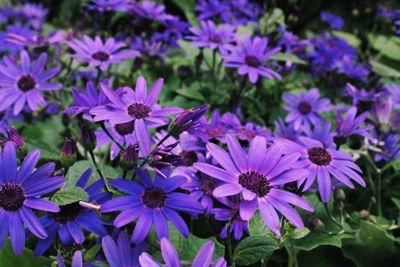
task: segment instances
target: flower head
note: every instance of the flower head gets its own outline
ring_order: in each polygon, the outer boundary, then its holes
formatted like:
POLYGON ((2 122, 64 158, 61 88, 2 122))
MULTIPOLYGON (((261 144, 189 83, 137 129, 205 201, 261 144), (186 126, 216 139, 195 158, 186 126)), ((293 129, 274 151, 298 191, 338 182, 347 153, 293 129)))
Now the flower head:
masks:
POLYGON ((74 50, 77 53, 70 56, 80 62, 88 63, 90 67, 99 67, 102 71, 106 71, 110 64, 119 64, 128 58, 132 58, 138 56, 140 52, 130 49, 120 50, 126 45, 122 42, 118 42, 113 38, 109 38, 104 42, 98 35, 93 39, 86 35, 83 36, 83 41, 77 39, 67 42, 70 48, 74 50))
POLYGON ((274 78, 281 79, 280 75, 274 71, 266 67, 265 64, 266 60, 280 51, 281 47, 277 47, 267 51, 268 39, 266 38, 256 37, 252 39, 246 36, 243 40, 239 41, 238 46, 227 46, 228 53, 222 56, 224 60, 224 66, 229 67, 238 68, 238 74, 241 75, 248 74, 251 83, 256 83, 258 79, 259 75, 269 78, 274 78))
POLYGON ((112 186, 129 195, 125 196, 119 197, 102 204, 101 211, 105 213, 117 211, 122 211, 114 221, 114 226, 119 228, 126 225, 134 220, 138 218, 137 222, 132 235, 132 242, 139 243, 143 241, 148 235, 152 226, 154 225, 158 238, 168 237, 169 235, 167 220, 170 220, 180 233, 187 237, 190 232, 186 224, 178 213, 180 211, 192 214, 197 214, 203 212, 203 208, 194 198, 182 193, 175 192, 176 189, 186 182, 186 178, 177 176, 165 179, 156 174, 153 182, 149 174, 140 169, 135 170, 141 182, 128 181, 123 179, 113 179, 110 183, 112 186))
POLYGON ((257 136, 251 141, 248 153, 246 153, 235 138, 227 134, 227 145, 230 153, 228 153, 220 147, 211 143, 207 143, 207 150, 218 163, 222 167, 217 167, 213 165, 199 162, 194 164, 194 167, 200 171, 223 182, 223 184, 217 187, 213 193, 215 197, 219 197, 234 196, 240 194, 243 198, 240 204, 240 217, 244 220, 249 220, 254 214, 258 207, 267 226, 276 234, 280 236, 280 224, 276 209, 292 223, 297 227, 303 227, 303 223, 300 216, 290 204, 295 205, 309 211, 313 210, 310 204, 296 195, 278 188, 287 183, 303 179, 307 176, 308 172, 303 169, 292 169, 292 166, 300 159, 300 153, 291 153, 284 155, 280 144, 273 144, 267 149, 266 138, 257 136))
POLYGON ((123 12, 128 11, 131 6, 132 2, 131 0, 91 0, 91 2, 86 7, 90 10, 96 10, 100 12, 115 11, 119 11, 123 12))
POLYGON ((36 111, 40 106, 44 106, 46 102, 40 91, 51 91, 60 89, 62 85, 58 83, 49 83, 46 81, 55 76, 59 72, 59 68, 55 68, 44 70, 47 59, 47 54, 42 53, 34 63, 31 63, 31 59, 26 51, 22 51, 20 55, 21 63, 19 66, 8 56, 3 57, 3 64, 0 64, 0 87, 3 87, 0 91, 0 111, 3 111, 13 105, 13 114, 18 115, 27 103, 31 111, 36 111))
POLYGON ((321 19, 322 20, 328 23, 332 29, 342 29, 344 26, 344 22, 342 18, 332 13, 327 11, 323 11, 320 15, 321 19))
POLYGON ((341 112, 337 112, 336 134, 335 137, 347 137, 353 135, 358 135, 363 136, 371 140, 375 139, 367 132, 374 127, 371 125, 362 127, 361 125, 365 120, 368 116, 367 112, 362 113, 357 116, 357 107, 351 107, 346 113, 344 117, 341 112))
POLYGON ((40 158, 40 152, 37 150, 33 151, 26 156, 18 170, 17 167, 17 161, 15 147, 12 142, 7 142, 3 150, 0 154, 0 171, 0 221, 3 228, 2 234, 0 240, 0 246, 2 248, 9 232, 12 246, 14 253, 18 255, 22 253, 25 245, 25 232, 24 225, 36 236, 41 239, 46 239, 48 236, 47 231, 31 209, 50 212, 57 212, 61 209, 55 204, 47 200, 38 197, 49 193, 61 187, 64 183, 64 178, 59 176, 51 177, 55 167, 55 163, 49 163, 41 166, 34 171, 35 166, 40 158))

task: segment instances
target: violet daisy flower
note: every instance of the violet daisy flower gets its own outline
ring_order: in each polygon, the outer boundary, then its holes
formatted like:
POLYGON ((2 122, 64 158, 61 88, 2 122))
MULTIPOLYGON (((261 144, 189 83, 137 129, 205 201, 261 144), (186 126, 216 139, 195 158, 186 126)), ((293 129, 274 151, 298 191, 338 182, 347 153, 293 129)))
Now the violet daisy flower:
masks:
MULTIPOLYGON (((57 233, 62 244, 67 245, 71 245, 75 243, 79 245, 84 242, 84 231, 80 228, 83 228, 95 235, 102 236, 107 235, 107 230, 104 225, 104 223, 98 216, 95 211, 84 208, 77 202, 73 202, 73 203, 61 206, 59 212, 46 215, 40 218, 40 221, 47 230, 49 236, 45 239, 39 240, 35 248, 34 254, 37 256, 41 255, 55 242, 57 233)), ((89 202, 100 204, 111 198, 110 193, 101 191, 104 187, 104 182, 101 178, 87 187, 88 182, 92 173, 92 169, 88 169, 81 176, 76 183, 76 186, 85 190, 89 198, 89 202)))
POLYGON ((200 0, 194 9, 199 13, 198 18, 200 20, 205 20, 210 19, 215 16, 218 16, 223 13, 228 11, 229 9, 229 4, 218 0, 200 0))
POLYGON ((126 59, 135 57, 139 55, 138 51, 130 49, 120 50, 127 45, 122 42, 118 42, 113 38, 108 38, 104 43, 98 35, 93 39, 86 35, 83 36, 83 42, 77 39, 67 42, 68 46, 73 49, 76 53, 69 56, 75 59, 79 62, 83 62, 88 63, 90 67, 99 67, 102 71, 106 71, 110 64, 118 64, 122 63, 126 59))
POLYGON ((48 12, 46 8, 45 8, 40 4, 28 3, 18 7, 18 9, 23 15, 27 19, 27 23, 31 25, 33 28, 39 30, 42 25, 45 19, 47 12, 48 12))
POLYGON ((40 150, 33 151, 26 156, 18 170, 17 169, 17 161, 15 148, 13 142, 6 142, 0 158, 0 222, 1 226, 0 237, 0 247, 2 247, 9 233, 13 252, 18 255, 22 253, 24 249, 26 236, 25 232, 24 225, 36 236, 41 239, 46 239, 48 235, 45 229, 31 209, 52 212, 57 212, 60 210, 58 206, 52 202, 44 199, 40 199, 39 196, 47 194, 61 187, 64 183, 64 178, 59 176, 53 177, 51 176, 54 170, 55 164, 51 163, 45 164, 33 171, 40 157, 40 150))
POLYGON ((335 178, 345 185, 353 189, 354 186, 351 180, 353 180, 365 188, 366 184, 360 174, 363 171, 355 164, 351 154, 346 152, 335 149, 332 145, 328 148, 324 147, 322 143, 316 140, 306 137, 298 137, 299 143, 297 144, 287 140, 280 140, 284 145, 288 151, 296 151, 301 153, 304 157, 295 165, 298 167, 300 166, 310 171, 305 178, 298 181, 298 185, 305 183, 302 191, 306 191, 314 182, 317 178, 319 193, 323 202, 327 203, 330 199, 332 188, 331 176, 335 178))
POLYGON ((173 107, 167 108, 162 108, 156 102, 161 90, 163 83, 163 79, 159 79, 155 82, 150 91, 147 95, 147 87, 145 78, 141 76, 137 79, 136 84, 135 91, 125 86, 125 94, 119 96, 104 83, 100 84, 102 90, 111 102, 112 103, 92 108, 90 112, 94 117, 95 122, 107 120, 111 125, 124 124, 129 123, 134 124, 136 138, 139 143, 141 151, 143 155, 148 155, 150 147, 150 136, 147 128, 149 128, 162 126, 168 123, 166 116, 178 113, 182 111, 182 109, 173 107))
POLYGON ((192 44, 197 47, 206 47, 213 50, 218 48, 221 53, 227 44, 234 42, 235 36, 235 28, 232 26, 223 24, 217 27, 213 21, 209 20, 207 21, 200 21, 200 28, 191 27, 190 30, 194 36, 188 36, 187 39, 192 40, 192 44))
POLYGON ((207 143, 207 150, 218 163, 222 167, 217 167, 213 165, 205 163, 195 163, 194 167, 200 171, 225 183, 216 188, 213 193, 215 197, 220 197, 233 196, 241 194, 243 198, 240 204, 240 217, 244 220, 250 220, 258 207, 266 225, 276 234, 280 236, 280 222, 276 209, 293 224, 297 227, 304 227, 303 222, 300 216, 297 212, 290 204, 297 206, 308 211, 313 211, 312 207, 307 201, 292 193, 291 193, 278 188, 287 183, 303 179, 307 176, 308 172, 304 169, 292 169, 292 167, 300 158, 301 154, 296 152, 283 155, 281 144, 273 144, 267 150, 267 143, 264 137, 256 137, 251 141, 248 153, 245 152, 237 140, 232 135, 227 135, 227 144, 229 153, 220 147, 212 143, 207 143))
POLYGON ((226 47, 229 53, 221 55, 224 60, 224 66, 229 67, 238 68, 238 74, 241 75, 248 74, 251 83, 256 83, 258 79, 259 75, 269 78, 274 78, 281 79, 280 75, 274 71, 266 67, 265 64, 266 60, 280 51, 281 50, 280 46, 266 51, 269 39, 267 38, 256 37, 252 39, 246 36, 243 40, 239 41, 238 46, 228 46, 226 47))
POLYGON ((247 122, 245 125, 238 130, 238 135, 239 139, 244 140, 248 140, 248 141, 252 140, 255 136, 262 136, 268 139, 269 138, 271 138, 271 136, 267 129, 266 128, 251 122, 247 122))
POLYGON ((328 11, 324 11, 320 13, 321 20, 322 20, 330 25, 331 28, 336 29, 341 29, 344 27, 344 23, 343 18, 332 13, 328 11))
MULTIPOLYGON (((218 258, 213 264, 212 262, 213 254, 214 256, 215 245, 213 241, 208 241, 201 247, 195 258, 192 263, 191 267, 201 267, 205 266, 218 267, 226 267, 227 263, 223 257, 218 258)), ((160 243, 161 245, 161 254, 166 266, 169 267, 181 267, 180 259, 176 250, 172 243, 166 238, 162 238, 160 243)), ((164 264, 159 263, 156 259, 146 252, 144 252, 140 255, 139 260, 141 266, 164 266, 164 264)))
POLYGON ((339 112, 337 112, 336 127, 335 139, 338 138, 344 138, 348 137, 352 135, 357 135, 365 137, 371 140, 375 140, 372 136, 368 131, 374 128, 372 125, 362 127, 361 125, 365 120, 368 116, 367 112, 362 113, 357 116, 357 107, 351 107, 344 116, 339 112))
POLYGON ((292 93, 285 93, 282 97, 285 103, 283 108, 290 113, 285 117, 285 121, 293 125, 295 130, 303 130, 309 128, 312 126, 318 126, 321 122, 322 118, 319 113, 332 110, 333 108, 331 104, 329 99, 325 98, 320 99, 320 94, 318 89, 314 88, 309 91, 301 91, 299 95, 296 95, 292 93))
POLYGON ((12 105, 14 115, 18 115, 27 103, 29 107, 32 111, 36 111, 39 106, 44 106, 46 103, 40 92, 58 90, 63 86, 58 83, 49 83, 46 81, 55 76, 59 71, 59 67, 43 70, 47 60, 47 54, 43 53, 41 54, 35 63, 31 63, 31 59, 26 51, 21 51, 20 57, 21 61, 21 65, 17 65, 8 55, 3 58, 3 64, 0 64, 0 91, 0 111, 3 111, 12 105))
POLYGON ((165 11, 165 5, 156 3, 152 1, 148 0, 142 0, 142 1, 138 3, 134 3, 131 8, 132 11, 138 15, 144 18, 152 20, 164 21, 165 20, 175 18, 171 15, 168 15, 165 11))
POLYGON ((118 235, 117 242, 115 242, 111 236, 106 236, 102 238, 102 248, 107 261, 110 267, 119 267, 123 266, 130 267, 139 267, 139 256, 143 253, 146 248, 146 244, 143 242, 135 246, 135 248, 132 248, 127 235, 123 230, 118 235))
POLYGON ((203 208, 196 200, 185 194, 174 191, 186 182, 186 178, 177 176, 164 179, 156 174, 153 182, 149 174, 140 169, 135 170, 141 182, 128 181, 123 179, 113 179, 110 183, 112 186, 129 195, 116 198, 106 202, 101 206, 101 211, 105 213, 117 211, 122 211, 114 221, 114 226, 119 228, 129 223, 138 218, 138 220, 134 229, 131 240, 135 243, 141 243, 148 235, 153 224, 154 225, 158 238, 168 237, 169 235, 167 220, 171 221, 180 233, 187 237, 189 233, 189 229, 184 221, 178 213, 180 211, 192 214, 203 213, 203 208))
POLYGON ((91 2, 86 7, 90 10, 96 10, 100 12, 115 11, 119 11, 123 12, 128 11, 131 6, 132 2, 131 0, 91 0, 91 2))

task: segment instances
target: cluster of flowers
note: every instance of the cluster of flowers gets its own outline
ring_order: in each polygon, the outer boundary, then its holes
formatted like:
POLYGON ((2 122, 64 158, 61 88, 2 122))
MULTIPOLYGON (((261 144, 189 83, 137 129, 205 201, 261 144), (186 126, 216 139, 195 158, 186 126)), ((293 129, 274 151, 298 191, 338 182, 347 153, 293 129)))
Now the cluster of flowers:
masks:
MULTIPOLYGON (((250 82, 255 85, 262 76, 269 79, 281 79, 282 64, 267 61, 280 52, 292 53, 309 62, 313 73, 319 77, 335 71, 364 83, 369 77, 369 69, 360 63, 355 49, 344 40, 326 33, 304 41, 281 27, 276 48, 268 48, 269 38, 256 35, 237 38, 235 26, 257 20, 262 12, 261 6, 243 1, 200 1, 196 9, 201 26, 195 27, 165 12, 165 6, 147 0, 139 3, 126 0, 93 0, 85 7, 92 11, 133 13, 141 19, 153 20, 164 25, 166 30, 145 41, 141 39, 127 43, 118 38, 83 35, 61 31, 45 34, 40 32, 46 13, 44 7, 28 4, 15 8, 8 7, 1 10, 0 22, 9 25, 1 36, 4 43, 1 49, 7 52, 0 64, 0 145, 0 248, 4 245, 9 235, 14 254, 23 254, 26 238, 34 236, 38 238, 34 252, 36 256, 54 252, 53 245, 69 247, 77 244, 79 248, 70 259, 56 250, 59 267, 72 262, 72 266, 82 266, 86 231, 96 236, 95 243, 102 246, 95 259, 113 266, 161 266, 149 253, 149 236, 153 227, 160 244, 162 258, 167 266, 180 266, 181 262, 169 236, 169 228, 174 227, 185 237, 190 236, 188 221, 203 216, 221 222, 219 237, 223 239, 231 235, 238 240, 248 234, 248 224, 258 209, 266 225, 275 235, 280 236, 282 231, 282 217, 296 227, 305 227, 296 207, 312 213, 314 207, 301 196, 306 192, 317 192, 324 203, 328 203, 334 189, 344 187, 355 188, 354 182, 365 187, 361 168, 355 163, 357 150, 352 148, 362 143, 360 150, 373 148, 375 162, 390 161, 399 156, 400 142, 396 127, 400 119, 400 87, 395 84, 380 85, 374 90, 359 89, 349 83, 343 90, 343 95, 351 98, 351 105, 332 103, 315 88, 297 93, 285 93, 282 98, 286 117, 276 120, 274 130, 240 119, 239 113, 223 113, 213 109, 211 119, 206 116, 208 105, 186 110, 178 107, 164 107, 158 101, 165 80, 158 78, 148 91, 146 78, 139 75, 134 88, 116 82, 108 74, 110 66, 147 55, 162 55, 165 51, 157 42, 167 42, 173 47, 178 39, 189 40, 193 46, 212 50, 222 57, 222 67, 237 68, 238 75, 247 75, 250 82), (16 121, 27 121, 34 114, 38 119, 58 113, 71 117, 79 133, 80 151, 74 138, 67 138, 61 151, 60 162, 38 165, 41 154, 39 150, 27 151, 25 141, 12 125, 16 121), (84 191, 89 198, 57 206, 49 195, 69 187, 64 178, 79 155, 82 159, 89 155, 100 179, 93 181, 91 169, 86 170, 72 186, 84 191), (110 146, 110 160, 123 170, 123 177, 105 177, 96 161, 104 146, 110 146), (76 88, 64 88, 73 63, 94 72, 94 77, 75 70, 76 88), (336 124, 334 128, 325 116, 336 112, 336 124), (67 48, 70 63, 59 66, 67 48)), ((215 244, 210 241, 205 243, 192 262, 193 266, 227 266, 224 257, 213 261, 215 244)), ((321 18, 337 29, 343 27, 343 20, 329 13, 324 13, 321 18)))

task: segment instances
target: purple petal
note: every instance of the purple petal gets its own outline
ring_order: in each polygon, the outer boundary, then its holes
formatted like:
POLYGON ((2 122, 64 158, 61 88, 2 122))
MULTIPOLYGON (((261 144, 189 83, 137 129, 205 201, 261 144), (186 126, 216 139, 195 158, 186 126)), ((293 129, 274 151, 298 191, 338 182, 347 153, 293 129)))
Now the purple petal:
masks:
POLYGON ((24 202, 24 206, 34 209, 43 211, 52 212, 59 212, 60 210, 60 208, 54 203, 45 199, 33 198, 27 198, 24 202))
POLYGON ((242 192, 242 187, 238 184, 226 184, 216 187, 213 192, 214 197, 219 197, 232 196, 238 194, 242 192))
POLYGON ((73 221, 72 221, 68 223, 67 226, 68 231, 74 240, 77 244, 82 244, 84 240, 84 234, 82 229, 73 221))
POLYGON ((173 210, 168 208, 163 208, 165 209, 162 209, 163 214, 174 224, 177 229, 182 235, 186 237, 189 235, 189 231, 188 227, 185 222, 178 213, 173 210))
POLYGON ((328 171, 327 168, 323 167, 319 167, 318 170, 317 178, 318 180, 318 188, 322 201, 326 203, 329 202, 330 197, 331 193, 332 187, 330 176, 328 171))
POLYGON ((15 147, 13 143, 14 142, 8 141, 5 145, 3 149, 2 156, 2 160, 3 164, 2 169, 3 167, 3 176, 7 182, 14 182, 16 178, 17 168, 17 163, 15 147))
POLYGON ((48 236, 46 231, 40 222, 30 209, 24 208, 26 207, 21 207, 18 211, 20 215, 22 220, 30 231, 36 236, 42 239, 44 239, 48 236))
POLYGON ((9 215, 9 231, 11 243, 15 255, 21 255, 23 252, 25 244, 25 232, 24 225, 18 213, 16 212, 10 212, 9 215))
POLYGON ((102 240, 102 245, 103 251, 107 260, 111 267, 118 267, 122 266, 122 264, 119 259, 120 259, 120 257, 118 253, 118 249, 113 239, 109 236, 105 236, 102 240))
POLYGON ((138 139, 139 147, 143 156, 146 156, 150 154, 150 136, 146 125, 143 119, 136 119, 134 123, 135 133, 137 141, 138 139))
POLYGON ((161 253, 164 260, 167 266, 177 266, 177 267, 181 266, 179 257, 176 250, 172 244, 168 239, 164 238, 162 238, 161 241, 161 253))
POLYGON ((265 223, 271 230, 273 232, 277 235, 280 236, 280 223, 278 215, 273 207, 264 199, 259 199, 258 201, 260 213, 265 223))
POLYGON ((215 248, 215 245, 213 241, 208 241, 202 246, 200 250, 197 254, 194 260, 193 259, 192 267, 209 267, 212 261, 213 256, 215 248))
POLYGON ((257 200, 255 197, 254 199, 250 201, 242 200, 240 203, 240 207, 239 212, 240 210, 240 216, 243 220, 248 221, 252 218, 257 208, 257 200))
POLYGON ((197 162, 192 166, 198 170, 212 177, 225 182, 232 183, 236 182, 239 179, 232 174, 222 169, 206 163, 197 162))
POLYGON ((226 138, 227 143, 230 154, 238 170, 242 172, 243 171, 247 169, 247 155, 242 148, 236 138, 231 135, 227 135, 226 138))
POLYGON ((232 159, 228 153, 223 149, 220 147, 212 143, 209 143, 206 145, 207 149, 212 156, 224 169, 233 174, 238 174, 239 172, 238 170, 232 161, 232 159))
POLYGON ((139 243, 145 239, 149 233, 153 223, 152 216, 152 212, 149 210, 145 210, 139 218, 136 225, 132 235, 131 241, 135 243, 139 243))

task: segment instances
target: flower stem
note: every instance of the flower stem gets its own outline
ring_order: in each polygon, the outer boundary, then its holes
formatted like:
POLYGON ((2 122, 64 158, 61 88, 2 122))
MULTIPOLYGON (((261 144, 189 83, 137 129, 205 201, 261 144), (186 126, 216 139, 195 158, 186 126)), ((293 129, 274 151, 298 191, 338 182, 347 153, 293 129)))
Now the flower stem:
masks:
POLYGON ((103 123, 100 123, 100 125, 102 129, 113 142, 122 150, 124 149, 123 146, 119 144, 109 132, 103 123))
POLYGON ((331 220, 331 221, 337 225, 341 228, 343 227, 342 224, 337 221, 334 217, 330 211, 328 206, 327 203, 324 203, 324 205, 326 212, 328 216, 331 220))
POLYGON ((92 150, 90 150, 89 153, 91 157, 93 163, 95 167, 97 172, 103 181, 104 181, 105 185, 106 188, 109 193, 110 191, 110 190, 107 179, 105 178, 100 169, 96 161, 94 154, 92 150))

